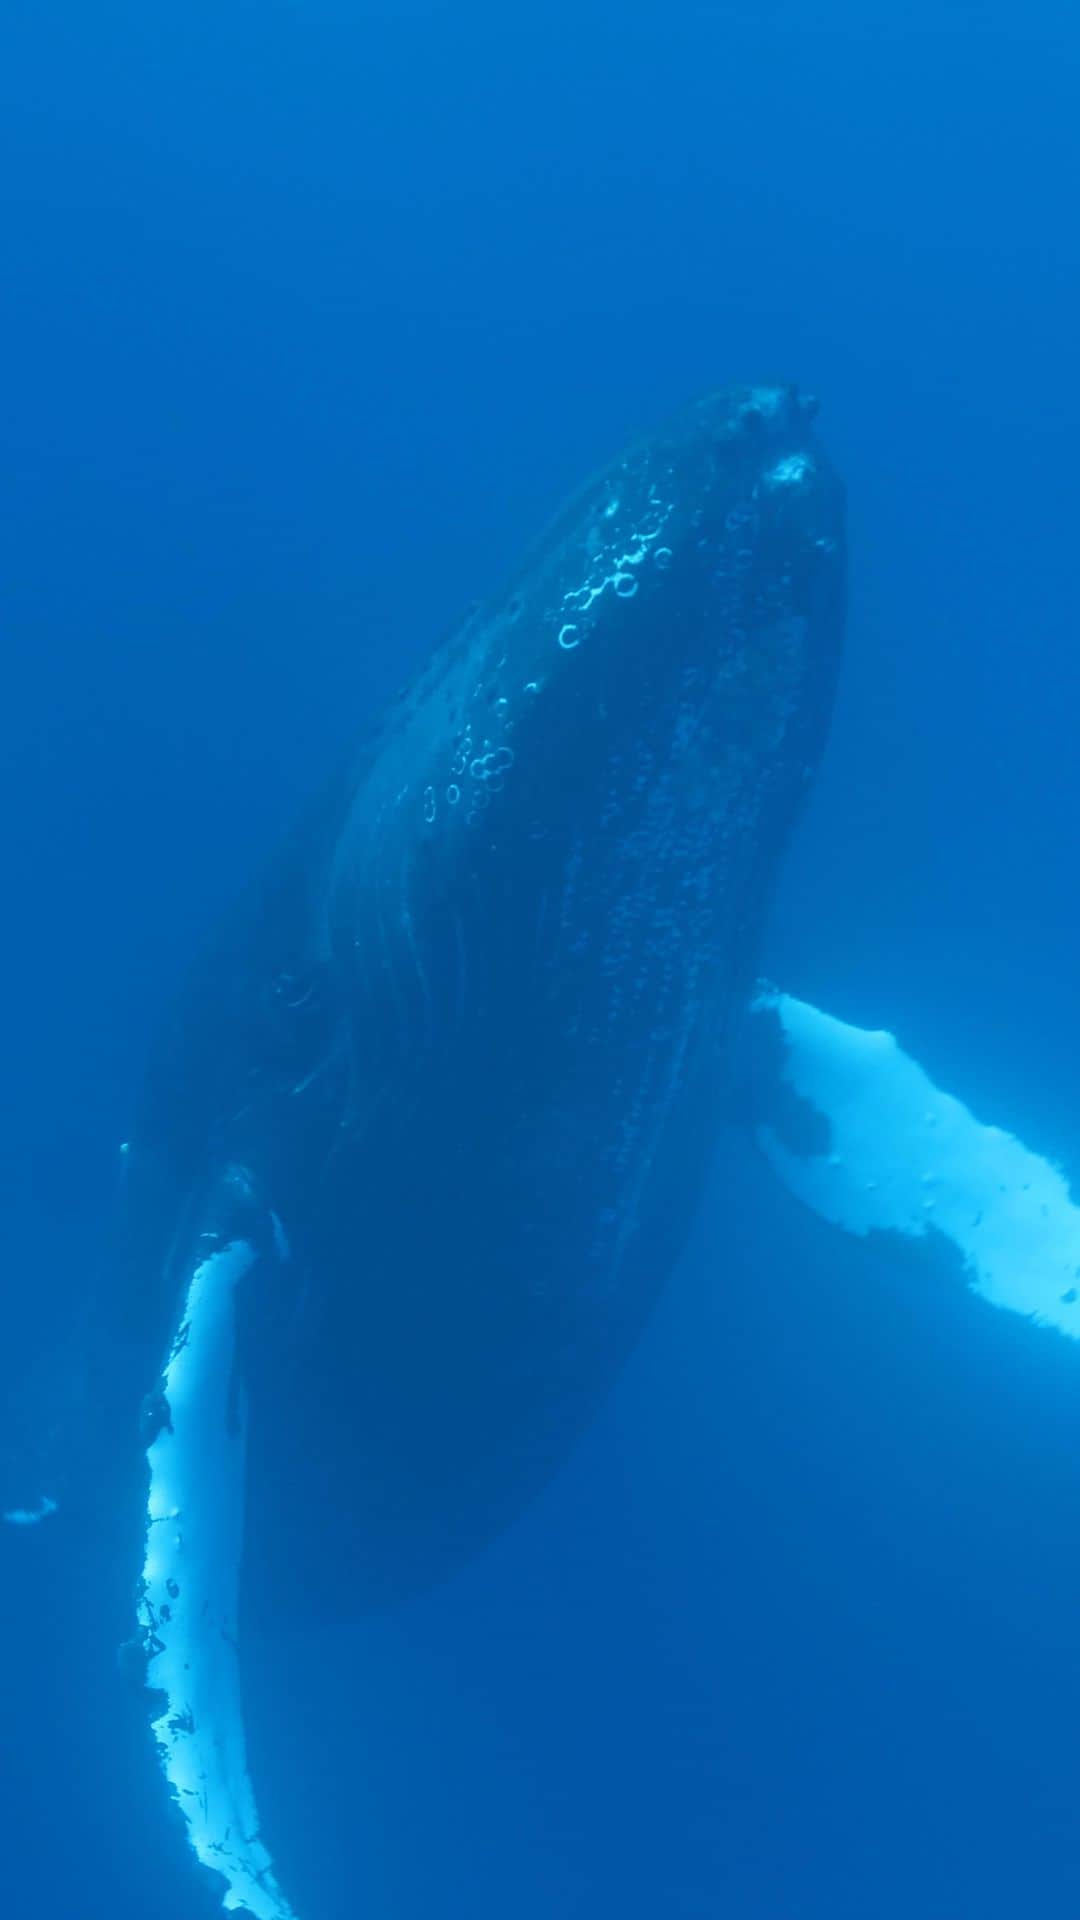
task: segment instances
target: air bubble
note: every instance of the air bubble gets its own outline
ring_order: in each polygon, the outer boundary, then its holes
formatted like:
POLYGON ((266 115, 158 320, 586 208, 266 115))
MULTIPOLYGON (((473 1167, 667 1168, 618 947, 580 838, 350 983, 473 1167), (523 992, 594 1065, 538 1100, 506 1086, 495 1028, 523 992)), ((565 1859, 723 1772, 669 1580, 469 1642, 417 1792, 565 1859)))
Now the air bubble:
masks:
POLYGON ((424 789, 423 800, 424 818, 426 823, 430 824, 434 822, 436 815, 436 801, 433 787, 429 786, 424 789))
POLYGON ((615 574, 612 584, 618 597, 628 599, 634 596, 638 590, 638 581, 634 576, 628 573, 622 572, 615 574))
POLYGON ((561 628, 558 635, 558 645, 565 650, 571 650, 577 646, 580 641, 579 629, 576 623, 566 623, 561 628))
POLYGON ((657 549, 654 558, 657 568, 663 571, 668 569, 671 565, 673 557, 672 549, 665 546, 657 549))
POLYGON ((470 765, 469 772, 472 778, 482 783, 493 781, 499 774, 507 770, 514 762, 514 751, 507 747, 501 747, 474 759, 470 765))
POLYGON ((446 800, 449 805, 454 806, 459 802, 461 795, 460 787, 455 783, 451 783, 446 790, 446 800))

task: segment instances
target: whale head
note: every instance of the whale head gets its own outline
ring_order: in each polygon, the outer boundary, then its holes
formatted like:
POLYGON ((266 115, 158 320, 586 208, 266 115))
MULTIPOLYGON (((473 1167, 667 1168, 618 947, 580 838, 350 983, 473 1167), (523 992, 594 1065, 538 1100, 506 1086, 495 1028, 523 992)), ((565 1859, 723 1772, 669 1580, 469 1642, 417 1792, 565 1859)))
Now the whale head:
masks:
MULTIPOLYGON (((751 641, 779 619, 815 621, 817 648, 828 655, 836 626, 825 632, 841 583, 843 502, 840 486, 812 429, 817 404, 787 386, 736 388, 705 397, 676 416, 667 428, 635 444, 572 502, 528 564, 544 575, 550 598, 537 624, 560 653, 578 657, 578 666, 594 654, 615 688, 624 674, 659 688, 670 669, 682 680, 693 670, 702 684, 751 641), (551 572, 536 564, 549 555, 551 572)), ((520 618, 521 599, 512 591, 510 604, 520 618)))
POLYGON ((497 596, 479 606, 401 701, 353 794, 328 872, 327 923, 335 950, 370 966, 372 887, 393 890, 398 904, 382 916, 392 926, 404 898, 413 953, 441 978, 448 909, 476 926, 469 949, 524 983, 535 969, 558 969, 578 993, 572 954, 592 956, 604 921, 633 918, 646 945, 654 915, 696 900, 703 908, 697 951, 706 966, 710 942, 730 943, 729 913, 747 864, 769 872, 819 756, 831 707, 844 618, 843 490, 813 429, 815 407, 789 386, 736 387, 700 400, 628 450, 575 494, 497 596))
POLYGON ((572 498, 497 597, 477 607, 452 644, 410 693, 375 777, 358 791, 359 811, 383 832, 391 813, 436 840, 472 829, 481 847, 508 822, 520 854, 525 835, 538 842, 601 818, 609 824, 632 819, 664 770, 678 768, 683 809, 707 798, 730 755, 816 759, 831 701, 842 625, 844 551, 842 490, 813 429, 815 406, 788 386, 725 389, 683 410, 666 428, 637 442, 572 498))

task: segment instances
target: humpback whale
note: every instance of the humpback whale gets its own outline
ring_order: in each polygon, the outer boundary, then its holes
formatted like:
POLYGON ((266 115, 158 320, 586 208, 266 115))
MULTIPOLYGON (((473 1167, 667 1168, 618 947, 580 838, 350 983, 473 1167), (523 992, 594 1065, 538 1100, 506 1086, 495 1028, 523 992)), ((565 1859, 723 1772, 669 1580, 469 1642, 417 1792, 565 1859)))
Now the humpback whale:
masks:
POLYGON ((261 1835, 247 1761, 241 1693, 240 1629, 273 1617, 377 1607, 443 1577, 507 1522, 562 1462, 638 1338, 689 1234, 722 1123, 744 1112, 782 1181, 844 1230, 947 1241, 985 1299, 1072 1333, 1080 1220, 1058 1171, 936 1088, 888 1035, 862 1033, 758 981, 760 941, 782 856, 825 745, 844 635, 845 499, 806 400, 791 386, 765 383, 713 393, 625 452, 568 503, 499 595, 470 612, 336 776, 199 960, 153 1047, 125 1158, 131 1450, 145 1449, 143 1552, 133 1658, 147 1689, 155 1744, 195 1852, 229 1910, 273 1920, 295 1916, 261 1835))

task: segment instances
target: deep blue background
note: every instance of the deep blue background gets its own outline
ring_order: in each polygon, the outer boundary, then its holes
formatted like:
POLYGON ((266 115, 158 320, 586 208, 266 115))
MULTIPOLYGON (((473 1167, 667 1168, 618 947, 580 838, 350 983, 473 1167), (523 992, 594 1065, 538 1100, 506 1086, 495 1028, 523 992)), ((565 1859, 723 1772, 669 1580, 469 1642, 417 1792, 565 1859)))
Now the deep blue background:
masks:
MULTIPOLYGON (((1076 737, 1080 29, 1064 6, 826 0, 514 7, 416 0, 159 6, 6 0, 0 23, 3 346, 0 799, 4 888, 3 1383, 101 1270, 116 1159, 150 1026, 206 927, 338 751, 474 593, 486 591, 580 472, 700 387, 780 372, 821 393, 825 434, 850 483, 854 557, 849 658, 828 763, 785 877, 767 961, 784 984, 852 1018, 890 1026, 975 1109, 1080 1168, 1076 737)), ((269 1824, 313 1920, 600 1920, 888 1920, 1075 1916, 1080 1895, 1080 1355, 816 1228, 734 1142, 725 1153, 692 1256, 614 1403, 557 1486, 469 1575, 385 1621, 258 1649, 251 1689, 269 1824)), ((0 1907, 20 1920, 191 1920, 198 1894, 129 1790, 106 1707, 81 1691, 78 1578, 60 1657, 17 1587, 5 1591, 0 1907)))

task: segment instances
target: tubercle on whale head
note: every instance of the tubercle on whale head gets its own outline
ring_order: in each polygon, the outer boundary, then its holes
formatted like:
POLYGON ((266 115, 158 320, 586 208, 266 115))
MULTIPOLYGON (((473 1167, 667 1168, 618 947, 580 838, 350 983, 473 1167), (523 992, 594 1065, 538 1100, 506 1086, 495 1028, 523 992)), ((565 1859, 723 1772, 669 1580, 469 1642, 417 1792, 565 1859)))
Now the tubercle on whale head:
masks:
POLYGON ((550 824, 553 779, 574 790, 586 765, 595 770, 613 755, 665 761, 703 720, 716 739, 759 754, 793 715, 817 714, 816 740, 807 739, 806 758, 816 760, 838 661, 843 610, 843 491, 812 426, 818 407, 790 385, 734 387, 695 401, 662 430, 637 442, 572 498, 499 597, 476 611, 462 640, 465 667, 447 702, 446 727, 428 735, 435 749, 411 804, 423 803, 423 827, 438 834, 449 821, 495 824, 489 808, 504 789, 536 786, 538 813, 550 824))
MULTIPOLYGON (((378 842, 388 829, 429 842, 473 826, 484 837, 513 788, 513 837, 529 831, 525 798, 532 785, 536 832, 550 827, 554 781, 570 794, 586 767, 595 770, 612 754, 668 755, 674 737, 729 697, 733 680, 774 697, 758 702, 752 750, 777 732, 784 707, 817 710, 819 745, 839 658, 844 582, 843 489, 813 429, 818 404, 787 384, 733 386, 693 402, 657 432, 640 439, 571 497, 498 594, 477 605, 390 711, 376 757, 354 788, 348 828, 339 838, 331 891, 351 868, 367 822, 378 842)), ((732 739, 741 719, 732 711, 721 729, 732 739)))
MULTIPOLYGON (((573 636, 557 632, 562 648, 582 646, 591 625, 643 592, 671 600, 680 575, 683 599, 699 617, 699 635, 724 640, 725 618, 735 601, 747 602, 748 576, 771 569, 774 602, 785 588, 789 605, 802 612, 808 587, 841 551, 843 506, 840 487, 811 426, 818 403, 802 401, 793 386, 761 385, 712 393, 675 416, 669 427, 637 444, 596 483, 578 539, 584 550, 581 582, 564 587, 560 609, 575 625, 573 636)), ((570 541, 566 560, 572 572, 578 558, 570 541)))

